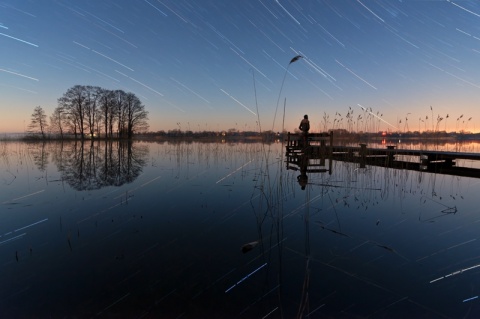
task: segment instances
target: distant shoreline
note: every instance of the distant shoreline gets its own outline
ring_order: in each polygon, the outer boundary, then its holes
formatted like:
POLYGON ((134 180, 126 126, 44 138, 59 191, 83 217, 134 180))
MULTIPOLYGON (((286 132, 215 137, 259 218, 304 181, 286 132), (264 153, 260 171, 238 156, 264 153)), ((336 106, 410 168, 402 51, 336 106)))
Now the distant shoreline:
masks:
MULTIPOLYGON (((431 132, 383 133, 351 133, 341 130, 333 131, 335 141, 348 142, 358 142, 397 143, 407 141, 420 143, 425 142, 445 143, 466 142, 480 142, 480 133, 459 133, 431 132)), ((269 131, 260 133, 256 132, 188 132, 175 131, 166 133, 162 132, 137 134, 130 140, 137 141, 181 141, 192 142, 196 141, 205 142, 277 142, 286 139, 287 133, 282 134, 269 131)), ((66 135, 62 138, 57 135, 49 135, 43 140, 40 134, 17 133, 0 133, 0 141, 82 141, 82 139, 71 134, 66 135)), ((83 141, 128 141, 128 139, 115 137, 113 138, 106 138, 101 136, 92 138, 88 137, 84 138, 83 141)))

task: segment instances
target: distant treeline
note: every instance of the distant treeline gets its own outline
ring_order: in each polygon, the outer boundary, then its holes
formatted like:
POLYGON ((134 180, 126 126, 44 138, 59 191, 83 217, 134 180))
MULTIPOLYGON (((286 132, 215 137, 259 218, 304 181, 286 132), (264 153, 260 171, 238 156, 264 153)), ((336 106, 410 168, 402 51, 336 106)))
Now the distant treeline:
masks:
POLYGON ((166 131, 148 132, 136 135, 136 138, 141 139, 166 139, 189 140, 204 140, 215 141, 219 140, 254 141, 271 141, 278 140, 284 135, 270 131, 259 132, 247 131, 237 131, 232 129, 227 131, 202 131, 194 132, 190 130, 182 131, 177 129, 166 131))
MULTIPOLYGON (((243 139, 266 140, 275 140, 285 138, 288 132, 283 133, 270 131, 257 132, 251 131, 239 131, 235 129, 230 129, 226 131, 200 131, 194 132, 190 130, 183 131, 178 129, 165 131, 147 132, 139 135, 136 137, 149 139, 154 138, 176 138, 199 139, 243 139)), ((387 132, 381 131, 373 133, 367 132, 350 132, 344 129, 328 130, 333 134, 335 139, 362 140, 368 139, 372 140, 390 138, 413 139, 444 139, 467 140, 480 140, 480 133, 461 132, 459 133, 454 132, 448 133, 444 131, 406 132, 402 133, 396 132, 387 132)), ((293 133, 300 133, 296 129, 293 133)))
POLYGON ((148 113, 138 97, 132 93, 127 93, 121 90, 108 90, 95 86, 75 85, 67 90, 58 100, 58 105, 48 120, 44 110, 41 106, 37 106, 32 114, 29 129, 30 137, 39 136, 44 139, 49 138, 75 138, 85 139, 104 138, 108 139, 117 138, 132 138, 134 133, 148 131, 148 113))

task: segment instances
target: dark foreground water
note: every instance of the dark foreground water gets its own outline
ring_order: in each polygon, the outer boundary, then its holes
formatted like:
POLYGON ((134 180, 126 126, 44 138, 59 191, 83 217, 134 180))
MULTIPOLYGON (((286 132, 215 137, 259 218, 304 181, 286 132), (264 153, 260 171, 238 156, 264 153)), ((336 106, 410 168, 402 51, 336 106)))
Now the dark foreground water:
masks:
POLYGON ((282 161, 281 145, 194 143, 190 144, 124 143, 36 143, 0 142, 0 318, 63 317, 186 318, 480 318, 480 179, 377 167, 359 168, 357 163, 332 162, 332 173, 310 173, 304 191, 297 181, 298 172, 286 169, 282 161))

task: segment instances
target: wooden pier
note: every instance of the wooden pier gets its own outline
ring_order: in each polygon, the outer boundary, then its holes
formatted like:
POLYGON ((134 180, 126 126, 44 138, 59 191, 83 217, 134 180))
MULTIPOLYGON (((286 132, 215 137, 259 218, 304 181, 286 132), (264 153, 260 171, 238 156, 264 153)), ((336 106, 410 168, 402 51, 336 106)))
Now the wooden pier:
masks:
POLYGON ((301 173, 310 173, 329 172, 331 175, 332 161, 333 157, 332 156, 333 134, 329 133, 310 133, 306 138, 301 134, 295 134, 287 133, 286 148, 287 169, 300 170, 301 173))
POLYGON ((384 148, 370 148, 364 143, 360 143, 358 147, 352 146, 337 146, 333 145, 333 133, 313 133, 308 135, 306 141, 301 134, 294 134, 288 133, 286 141, 286 147, 287 169, 295 169, 295 167, 305 162, 305 157, 307 157, 307 172, 311 172, 320 171, 320 172, 331 171, 331 160, 359 163, 361 168, 368 165, 415 170, 444 174, 480 178, 480 153, 447 152, 441 151, 417 150, 397 149, 396 146, 389 145, 384 148), (459 166, 458 162, 462 160, 478 161, 477 168, 459 166), (328 159, 330 161, 327 169, 325 164, 328 159), (308 168, 312 162, 312 168, 308 168))

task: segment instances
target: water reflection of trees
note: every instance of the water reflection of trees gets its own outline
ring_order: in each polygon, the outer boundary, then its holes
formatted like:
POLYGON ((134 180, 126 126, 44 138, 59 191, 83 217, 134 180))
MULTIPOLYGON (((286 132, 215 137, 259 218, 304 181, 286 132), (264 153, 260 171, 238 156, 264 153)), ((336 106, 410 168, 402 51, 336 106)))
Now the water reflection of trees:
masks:
POLYGON ((43 142, 39 143, 28 143, 28 153, 32 156, 33 162, 40 171, 43 172, 45 171, 48 165, 48 159, 50 154, 49 150, 46 146, 46 142, 43 142))
POLYGON ((148 155, 148 147, 139 143, 135 143, 131 141, 77 141, 70 143, 60 143, 55 146, 54 151, 53 160, 57 166, 63 180, 77 190, 86 190, 97 189, 108 186, 119 186, 134 181, 140 174, 143 168, 146 164, 146 159, 148 155))

